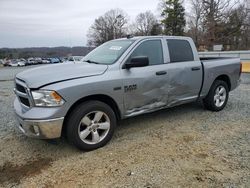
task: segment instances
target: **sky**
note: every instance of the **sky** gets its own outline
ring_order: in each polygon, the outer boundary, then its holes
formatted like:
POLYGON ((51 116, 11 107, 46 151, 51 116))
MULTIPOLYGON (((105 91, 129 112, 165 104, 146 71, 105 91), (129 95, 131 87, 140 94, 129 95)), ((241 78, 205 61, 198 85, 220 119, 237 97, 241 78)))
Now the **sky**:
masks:
POLYGON ((159 14, 158 7, 159 0, 0 0, 0 47, 18 48, 27 47, 44 47, 67 46, 71 47, 74 46, 85 46, 87 42, 87 33, 89 28, 96 18, 102 15, 110 9, 119 8, 124 10, 129 15, 130 21, 133 21, 137 14, 150 10, 157 15, 159 14))

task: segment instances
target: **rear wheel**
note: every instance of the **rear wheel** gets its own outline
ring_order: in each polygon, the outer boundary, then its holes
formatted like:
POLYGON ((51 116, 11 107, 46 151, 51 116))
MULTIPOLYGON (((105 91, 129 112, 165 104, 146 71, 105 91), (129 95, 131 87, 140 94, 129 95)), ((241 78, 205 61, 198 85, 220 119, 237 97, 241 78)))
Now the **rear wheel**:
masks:
POLYGON ((108 143, 111 139, 113 135, 116 125, 116 117, 114 112, 111 107, 106 104, 102 102, 96 101, 89 101, 83 103, 73 110, 68 119, 66 124, 67 128, 67 136, 68 140, 81 150, 93 150, 103 146, 108 143))
POLYGON ((228 99, 229 95, 229 91, 227 83, 221 80, 215 80, 212 86, 211 87, 209 92, 205 99, 203 101, 205 107, 209 110, 214 111, 218 111, 222 110, 226 106, 228 99))

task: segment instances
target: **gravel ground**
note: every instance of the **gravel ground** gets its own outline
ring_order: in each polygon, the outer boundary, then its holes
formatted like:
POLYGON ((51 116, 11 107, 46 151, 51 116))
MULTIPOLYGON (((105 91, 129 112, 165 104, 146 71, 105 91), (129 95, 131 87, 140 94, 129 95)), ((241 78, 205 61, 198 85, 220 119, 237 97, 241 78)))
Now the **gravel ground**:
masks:
POLYGON ((13 87, 13 74, 27 68, 0 68, 0 187, 129 187, 229 187, 250 187, 250 74, 243 74, 241 86, 231 93, 227 107, 222 111, 217 113, 204 110, 202 104, 189 104, 121 121, 111 142, 103 148, 90 152, 80 152, 62 139, 55 140, 50 142, 28 138, 22 135, 16 127, 13 112, 13 104, 14 95, 12 91, 13 87))

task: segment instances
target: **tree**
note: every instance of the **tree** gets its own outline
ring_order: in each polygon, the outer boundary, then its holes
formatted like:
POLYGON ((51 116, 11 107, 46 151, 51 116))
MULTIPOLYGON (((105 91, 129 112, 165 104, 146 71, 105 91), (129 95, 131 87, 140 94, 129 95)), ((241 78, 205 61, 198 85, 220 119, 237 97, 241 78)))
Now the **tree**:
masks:
POLYGON ((180 1, 178 0, 164 0, 162 4, 162 9, 163 7, 162 14, 161 14, 164 19, 163 18, 162 23, 164 26, 164 30, 165 34, 170 35, 183 35, 184 31, 184 28, 186 24, 185 17, 185 10, 180 1))
POLYGON ((188 14, 189 18, 187 35, 192 37, 198 48, 202 44, 205 48, 212 51, 215 44, 223 44, 226 50, 231 50, 244 49, 243 45, 244 41, 248 41, 247 32, 248 28, 245 23, 247 22, 247 12, 243 0, 230 0, 232 1, 224 0, 189 0, 191 5, 191 10, 188 14))
POLYGON ((238 0, 229 1, 227 0, 203 0, 204 8, 204 25, 205 29, 208 48, 210 50, 212 50, 214 44, 218 43, 219 42, 219 38, 221 38, 221 35, 224 28, 224 24, 228 18, 228 16, 226 13, 231 11, 235 5, 240 1, 238 0))
POLYGON ((163 33, 162 25, 158 23, 154 24, 151 31, 151 35, 159 35, 163 33))
POLYGON ((123 10, 119 9, 112 9, 104 14, 104 15, 96 19, 94 23, 90 28, 87 37, 88 35, 88 45, 91 46, 97 46, 109 40, 119 38, 125 35, 126 31, 126 25, 128 22, 128 17, 126 13, 123 10))
POLYGON ((190 1, 191 9, 192 10, 189 15, 189 19, 190 19, 188 24, 189 26, 189 34, 193 39, 197 47, 199 47, 200 42, 202 41, 199 41, 203 38, 201 34, 202 34, 202 23, 203 19, 204 7, 203 0, 188 0, 190 1))
POLYGON ((243 42, 242 41, 243 45, 242 43, 243 46, 243 49, 249 50, 250 48, 250 42, 249 44, 250 38, 250 1, 246 0, 245 4, 245 8, 246 18, 243 25, 244 25, 243 28, 243 40, 242 38, 243 42))
POLYGON ((146 12, 138 14, 136 17, 135 21, 136 31, 136 35, 140 35, 145 36, 152 35, 152 31, 155 26, 156 26, 157 22, 157 20, 154 15, 151 11, 146 11, 146 12))
POLYGON ((223 28, 223 30, 221 38, 216 39, 222 43, 230 45, 230 50, 244 49, 242 48, 244 48, 242 43, 244 35, 244 23, 247 17, 247 14, 243 5, 240 5, 240 6, 234 9, 228 13, 228 18, 223 28))

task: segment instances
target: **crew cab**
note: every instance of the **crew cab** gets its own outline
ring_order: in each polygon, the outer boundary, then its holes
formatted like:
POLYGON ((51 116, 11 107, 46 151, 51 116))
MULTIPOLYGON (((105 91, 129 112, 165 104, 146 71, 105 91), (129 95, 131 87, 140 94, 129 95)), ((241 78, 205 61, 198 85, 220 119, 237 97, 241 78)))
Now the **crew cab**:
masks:
POLYGON ((205 106, 208 110, 219 111, 226 106, 230 91, 234 90, 240 83, 241 65, 239 58, 199 58, 196 48, 191 38, 185 37, 163 36, 149 36, 145 37, 131 37, 113 40, 103 44, 92 51, 82 61, 87 63, 49 65, 27 70, 16 75, 15 80, 15 92, 17 96, 14 103, 14 107, 20 130, 27 136, 43 139, 51 139, 61 137, 64 132, 68 140, 81 150, 92 150, 103 146, 110 141, 118 121, 130 117, 199 100, 203 100, 205 106))

